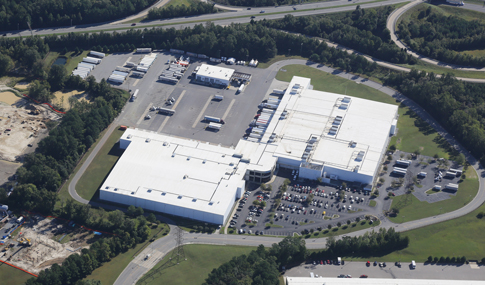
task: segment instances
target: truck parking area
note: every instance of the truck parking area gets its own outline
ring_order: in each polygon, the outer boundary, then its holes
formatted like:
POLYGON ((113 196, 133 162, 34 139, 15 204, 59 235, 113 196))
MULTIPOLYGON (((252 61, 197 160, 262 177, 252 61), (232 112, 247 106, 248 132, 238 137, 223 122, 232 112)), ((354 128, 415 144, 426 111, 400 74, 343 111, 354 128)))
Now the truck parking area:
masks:
POLYGON ((461 178, 462 167, 454 166, 454 162, 448 161, 445 166, 444 161, 430 157, 420 156, 409 159, 410 154, 397 151, 391 155, 393 159, 387 164, 388 170, 380 176, 385 180, 382 186, 387 192, 391 192, 393 196, 397 196, 405 194, 408 189, 412 186, 414 188, 413 195, 421 201, 426 201, 430 203, 436 202, 448 199, 456 195, 459 190, 459 182, 461 178), (393 171, 397 168, 406 170, 403 174, 393 171), (409 161, 408 165, 404 165, 399 161, 409 161), (454 185, 458 186, 458 190, 452 189, 454 185))
MULTIPOLYGON (((235 146, 244 133, 257 111, 257 107, 267 95, 271 83, 277 71, 272 72, 247 66, 235 65, 227 65, 223 63, 209 63, 209 64, 234 69, 238 72, 252 75, 251 81, 239 94, 237 85, 222 89, 194 83, 192 74, 198 66, 208 63, 208 60, 192 58, 186 71, 176 85, 159 80, 159 76, 169 67, 169 62, 181 56, 165 52, 157 52, 157 57, 151 66, 142 78, 130 76, 118 88, 129 90, 131 94, 138 88, 137 100, 127 103, 121 124, 157 132, 228 146, 235 146), (208 128, 209 122, 203 119, 206 115, 221 118, 225 123, 219 128, 208 128), (175 110, 174 114, 159 112, 156 107, 166 108, 175 110), (215 97, 223 96, 222 100, 215 97)), ((128 62, 138 62, 145 54, 125 53, 127 54, 115 54, 105 57, 101 63, 90 73, 99 81, 103 78, 107 79, 116 67, 123 67, 128 62)))

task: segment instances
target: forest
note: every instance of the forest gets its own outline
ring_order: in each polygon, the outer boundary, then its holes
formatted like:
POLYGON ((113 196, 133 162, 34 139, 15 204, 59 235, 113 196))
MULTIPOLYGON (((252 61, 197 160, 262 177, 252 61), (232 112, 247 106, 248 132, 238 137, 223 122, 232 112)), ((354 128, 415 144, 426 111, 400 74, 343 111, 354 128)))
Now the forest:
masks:
POLYGON ((307 255, 307 250, 305 244, 305 240, 300 237, 286 237, 281 242, 273 244, 271 248, 267 249, 261 244, 257 249, 250 252, 249 255, 243 255, 235 257, 227 263, 222 264, 219 268, 213 269, 209 276, 205 281, 204 285, 229 284, 244 284, 267 285, 276 285, 280 283, 278 278, 280 274, 279 269, 283 266, 294 266, 304 262, 307 255))
POLYGON ((439 78, 433 73, 426 74, 424 71, 418 71, 413 69, 410 73, 391 73, 385 83, 395 88, 416 102, 426 110, 458 140, 483 163, 485 159, 485 84, 468 83, 458 80, 451 74, 447 74, 439 78))
POLYGON ((411 64, 416 64, 416 59, 402 50, 391 41, 390 32, 386 27, 386 22, 389 15, 393 10, 393 6, 388 6, 372 9, 362 9, 358 5, 355 10, 351 12, 339 13, 319 16, 299 17, 295 17, 291 15, 286 15, 283 19, 277 20, 263 21, 265 26, 278 29, 326 39, 356 50, 363 53, 392 63, 411 64))
POLYGON ((20 1, 14 0, 0 0, 0 5, 1 9, 0 16, 0 28, 2 31, 13 30, 19 30, 29 29, 29 24, 32 29, 40 28, 64 26, 98 23, 102 21, 109 21, 119 19, 136 13, 152 5, 157 0, 109 0, 105 1, 89 0, 24 0, 20 1))
POLYGON ((478 57, 461 53, 460 52, 468 50, 485 49, 485 22, 476 20, 468 21, 453 15, 447 16, 440 13, 430 6, 425 10, 421 10, 417 17, 412 17, 406 21, 402 21, 398 26, 398 33, 400 38, 413 50, 424 55, 447 63, 482 68, 485 64, 485 57, 478 57))
POLYGON ((218 9, 214 7, 214 4, 202 2, 196 2, 198 3, 188 6, 182 5, 163 7, 150 9, 147 16, 147 20, 153 20, 171 18, 178 17, 182 17, 205 14, 217 13, 218 9))

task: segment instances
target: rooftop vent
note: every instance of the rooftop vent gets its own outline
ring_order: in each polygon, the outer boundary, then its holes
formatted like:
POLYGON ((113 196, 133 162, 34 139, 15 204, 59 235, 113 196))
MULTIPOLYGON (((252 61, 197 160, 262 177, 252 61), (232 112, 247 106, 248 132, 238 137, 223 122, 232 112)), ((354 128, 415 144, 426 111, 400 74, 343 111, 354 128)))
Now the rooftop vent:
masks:
POLYGON ((108 185, 107 187, 106 185, 105 189, 109 189, 108 185))
POLYGON ((209 205, 212 206, 213 204, 213 202, 209 202, 209 205))
POLYGON ((162 192, 161 195, 164 196, 166 195, 166 192, 162 192))
POLYGON ((365 153, 364 151, 360 151, 357 156, 356 159, 358 161, 362 161, 365 153))
POLYGON ((349 146, 350 147, 351 147, 355 148, 357 144, 358 143, 354 141, 350 141, 349 146))
POLYGON ((153 191, 150 189, 148 189, 147 192, 150 193, 153 191))
POLYGON ((146 140, 147 143, 151 141, 150 137, 149 139, 148 137, 146 140))
POLYGON ((354 172, 356 172, 356 174, 359 170, 359 166, 358 165, 356 166, 355 167, 353 171, 354 172))
POLYGON ((204 159, 202 163, 205 164, 206 163, 206 159, 204 159))
POLYGON ((191 158, 191 156, 189 156, 188 155, 187 160, 190 160, 191 158))
POLYGON ((118 188, 115 188, 114 191, 118 191, 118 188))
POLYGON ((131 133, 130 135, 127 136, 127 139, 131 139, 132 137, 131 133))
POLYGON ((136 194, 134 193, 136 192, 131 192, 132 195, 136 194))
POLYGON ((181 199, 182 199, 182 197, 184 196, 180 195, 176 198, 181 199))
POLYGON ((163 142, 163 146, 167 146, 168 144, 168 142, 163 142))
POLYGON ((192 201, 192 202, 196 202, 197 200, 195 197, 192 201))

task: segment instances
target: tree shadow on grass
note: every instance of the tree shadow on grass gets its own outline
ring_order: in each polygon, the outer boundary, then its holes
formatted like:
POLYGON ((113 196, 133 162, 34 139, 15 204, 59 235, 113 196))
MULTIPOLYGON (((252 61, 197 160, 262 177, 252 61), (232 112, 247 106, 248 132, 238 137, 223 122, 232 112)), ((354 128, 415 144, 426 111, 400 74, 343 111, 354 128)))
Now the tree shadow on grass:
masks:
POLYGON ((416 113, 411 110, 407 110, 409 111, 406 111, 405 115, 409 116, 409 117, 414 119, 414 124, 419 130, 419 131, 425 135, 429 135, 437 133, 435 129, 425 121, 420 118, 416 113))

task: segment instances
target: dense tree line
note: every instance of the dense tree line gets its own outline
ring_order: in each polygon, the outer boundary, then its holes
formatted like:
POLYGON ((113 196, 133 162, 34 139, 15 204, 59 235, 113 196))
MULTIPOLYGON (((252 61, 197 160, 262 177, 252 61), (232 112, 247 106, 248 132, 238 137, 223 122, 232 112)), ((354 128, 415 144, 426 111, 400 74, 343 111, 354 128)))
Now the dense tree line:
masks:
POLYGON ((381 228, 377 231, 367 232, 364 235, 355 237, 344 237, 338 240, 332 237, 327 239, 327 247, 324 253, 328 256, 374 256, 383 254, 387 254, 393 251, 403 249, 407 247, 409 243, 409 239, 407 236, 403 237, 391 227, 387 231, 385 228, 381 228))
POLYGON ((184 5, 180 5, 174 6, 173 5, 166 7, 154 8, 149 10, 147 17, 148 20, 153 20, 180 17, 198 15, 204 14, 217 13, 218 9, 214 7, 214 4, 210 3, 200 2, 196 2, 198 3, 188 6, 184 5))
POLYGON ((30 24, 31 29, 59 26, 64 26, 95 23, 119 19, 136 13, 146 8, 155 2, 155 0, 110 0, 106 1, 88 0, 24 0, 20 1, 12 0, 0 0, 0 28, 3 32, 7 30, 28 29, 30 24))
POLYGON ((287 15, 282 19, 278 20, 264 21, 266 26, 316 37, 324 38, 380 59, 394 63, 405 63, 414 64, 416 60, 398 47, 391 41, 390 32, 386 27, 386 22, 389 15, 393 10, 393 6, 388 6, 372 9, 362 9, 358 5, 354 11, 320 16, 298 17, 287 15))
POLYGON ((44 78, 46 75, 43 69, 43 62, 42 60, 49 51, 49 46, 39 37, 31 37, 23 39, 19 38, 2 39, 0 45, 0 76, 4 76, 16 66, 15 73, 19 74, 19 73, 31 75, 38 77, 44 78))
POLYGON ((307 0, 253 0, 216 0, 212 2, 215 2, 221 4, 237 6, 259 7, 269 6, 286 5, 292 5, 307 2, 307 0))
POLYGON ((247 255, 242 255, 234 258, 230 261, 213 270, 209 275, 204 284, 258 284, 262 285, 279 284, 279 268, 290 265, 291 266, 297 265, 303 262, 307 255, 307 250, 305 244, 305 240, 300 237, 286 237, 281 242, 273 244, 271 248, 267 249, 261 245, 247 255))
POLYGON ((398 27, 398 32, 401 39, 412 49, 426 56, 440 60, 449 63, 468 66, 481 67, 485 66, 485 57, 478 57, 460 53, 460 51, 483 49, 485 46, 485 25, 483 21, 474 20, 468 21, 453 15, 447 16, 440 13, 430 7, 425 10, 421 10, 417 17, 400 23, 398 27))
POLYGON ((390 74, 385 83, 394 87, 404 94, 418 103, 426 110, 459 141, 479 159, 485 163, 485 99, 484 101, 485 88, 484 84, 467 83, 459 80, 456 80, 452 74, 447 74, 438 79, 433 73, 420 72, 414 69, 409 73, 400 73, 390 74))

